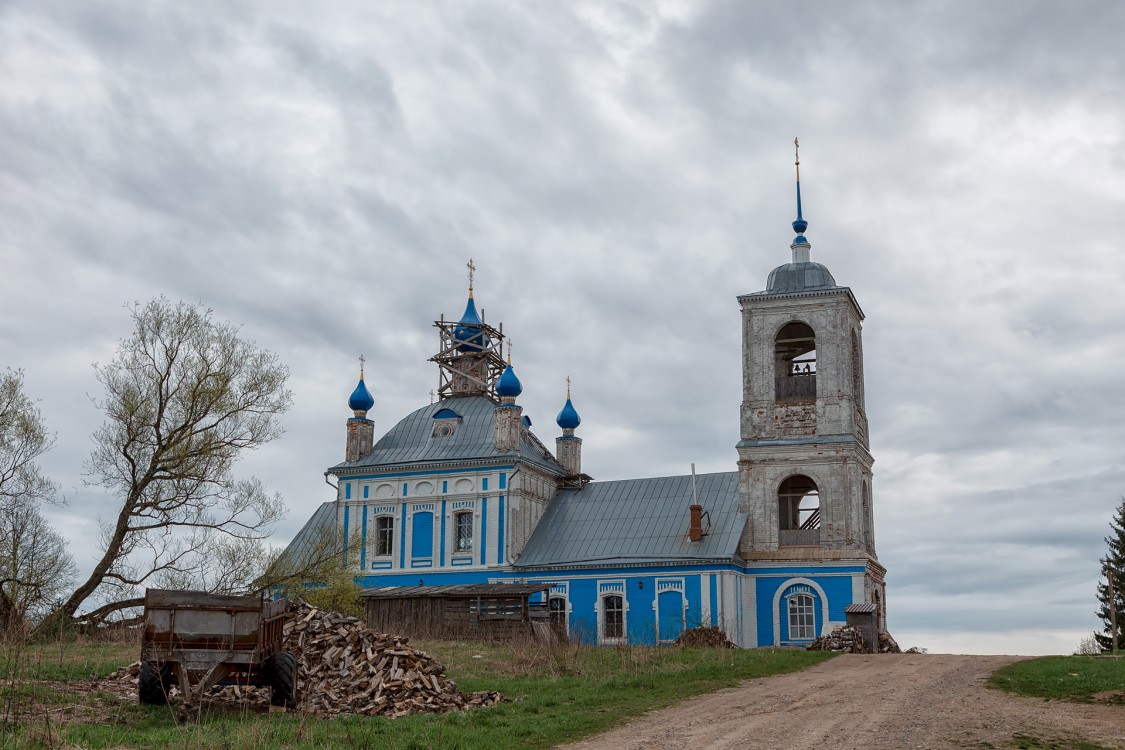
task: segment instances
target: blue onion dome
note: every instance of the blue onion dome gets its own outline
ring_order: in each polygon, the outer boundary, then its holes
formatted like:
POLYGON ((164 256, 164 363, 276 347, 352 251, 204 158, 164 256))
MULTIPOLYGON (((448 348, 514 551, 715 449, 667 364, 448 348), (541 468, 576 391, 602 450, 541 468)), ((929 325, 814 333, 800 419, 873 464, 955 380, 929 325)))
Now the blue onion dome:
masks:
POLYGON ((496 392, 500 397, 514 399, 520 395, 522 391, 522 385, 518 378, 515 374, 510 361, 496 384, 496 392))
POLYGON ((353 411, 357 417, 364 417, 374 404, 374 399, 366 386, 362 374, 359 382, 349 398, 348 405, 353 411))
POLYGON ((532 422, 528 415, 523 415, 521 419, 521 424, 526 428, 532 427, 532 422))
POLYGON ((568 392, 568 397, 564 406, 560 412, 556 420, 559 427, 565 430, 574 430, 581 424, 581 418, 573 405, 568 392))
POLYGON ((471 290, 465 311, 454 332, 454 337, 458 342, 462 342, 458 349, 463 352, 472 351, 480 351, 491 344, 487 336, 480 336, 482 321, 478 314, 471 290))

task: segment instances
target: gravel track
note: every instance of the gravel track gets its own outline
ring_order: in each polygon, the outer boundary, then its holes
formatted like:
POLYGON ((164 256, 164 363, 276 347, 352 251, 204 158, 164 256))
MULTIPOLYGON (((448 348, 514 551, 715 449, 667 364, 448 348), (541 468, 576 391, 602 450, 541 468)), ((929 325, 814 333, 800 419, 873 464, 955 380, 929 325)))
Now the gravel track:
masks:
POLYGON ((1009 746, 1014 735, 1024 733, 1046 740, 1080 737, 1110 748, 1125 750, 1125 706, 1114 704, 1083 704, 1028 698, 985 687, 986 678, 998 668, 1025 657, 911 654, 889 655, 842 655, 806 671, 751 681, 735 688, 706 695, 637 718, 621 727, 586 741, 565 746, 569 750, 636 750, 642 748, 709 750, 768 748, 772 750, 897 750, 901 748, 980 748, 1009 746))

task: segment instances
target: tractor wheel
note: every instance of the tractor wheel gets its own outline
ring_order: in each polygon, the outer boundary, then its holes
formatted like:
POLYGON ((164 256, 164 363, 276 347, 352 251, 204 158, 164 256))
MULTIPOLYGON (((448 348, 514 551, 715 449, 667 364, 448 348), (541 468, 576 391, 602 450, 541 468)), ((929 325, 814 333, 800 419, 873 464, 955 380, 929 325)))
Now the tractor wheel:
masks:
POLYGON ((168 701, 167 693, 172 681, 172 669, 170 664, 162 664, 158 667, 151 661, 141 661, 138 682, 138 695, 139 703, 143 705, 165 705, 168 701))
POLYGON ((296 708, 297 700, 296 660, 294 654, 287 652, 282 652, 274 655, 269 661, 268 668, 271 687, 271 705, 289 708, 296 708))

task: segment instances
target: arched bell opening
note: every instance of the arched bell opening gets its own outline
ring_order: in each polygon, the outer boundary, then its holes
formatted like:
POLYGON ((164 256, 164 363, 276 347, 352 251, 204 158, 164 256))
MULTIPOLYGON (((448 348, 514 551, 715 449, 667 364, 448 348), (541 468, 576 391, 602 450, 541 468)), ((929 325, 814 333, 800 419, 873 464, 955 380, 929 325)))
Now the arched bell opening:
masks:
POLYGON ((816 379, 817 367, 815 334, 812 328, 805 323, 793 321, 782 327, 775 338, 775 369, 776 399, 778 403, 795 403, 816 401, 816 379))

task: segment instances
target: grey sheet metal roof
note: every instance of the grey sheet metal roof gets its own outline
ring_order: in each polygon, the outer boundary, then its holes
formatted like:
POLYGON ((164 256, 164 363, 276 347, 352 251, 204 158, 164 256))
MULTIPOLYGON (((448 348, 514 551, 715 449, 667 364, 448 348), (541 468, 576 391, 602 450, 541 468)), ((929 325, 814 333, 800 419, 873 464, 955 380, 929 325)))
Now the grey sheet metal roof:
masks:
POLYGON ((282 575, 288 575, 301 569, 318 550, 323 554, 325 545, 335 544, 336 513, 335 502, 323 502, 279 556, 272 566, 272 570, 282 575))
POLYGON ((565 565, 619 564, 684 560, 725 559, 734 557, 746 515, 738 512, 738 473, 731 472, 697 475, 698 500, 705 512, 710 514, 710 530, 699 543, 689 540, 689 506, 692 502, 691 475, 589 483, 583 489, 558 492, 539 522, 516 564, 520 568, 565 565))
POLYGON ((417 410, 402 419, 375 443, 373 450, 366 456, 355 462, 344 462, 330 468, 333 473, 348 470, 382 468, 423 463, 454 462, 505 457, 518 458, 557 475, 566 475, 565 471, 550 452, 531 432, 526 430, 518 452, 502 453, 494 448, 494 423, 496 403, 484 396, 467 396, 442 400, 417 410), (434 437, 433 415, 444 409, 450 409, 462 417, 452 436, 434 437))
POLYGON ((548 590, 551 585, 543 584, 503 584, 485 584, 382 587, 363 590, 360 594, 361 598, 370 599, 435 598, 522 598, 548 590))

